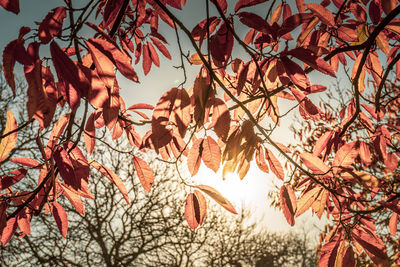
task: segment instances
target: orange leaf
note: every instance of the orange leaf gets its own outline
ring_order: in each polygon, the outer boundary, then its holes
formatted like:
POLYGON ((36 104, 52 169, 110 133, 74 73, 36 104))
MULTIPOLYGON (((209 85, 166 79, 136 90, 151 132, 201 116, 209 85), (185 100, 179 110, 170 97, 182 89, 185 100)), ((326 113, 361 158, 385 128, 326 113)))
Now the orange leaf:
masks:
POLYGON ((8 220, 4 229, 3 230, 1 237, 1 241, 3 246, 7 244, 11 239, 17 228, 17 222, 16 217, 13 217, 8 220))
POLYGON ((50 158, 50 156, 58 142, 58 138, 60 137, 63 132, 69 121, 70 115, 70 113, 63 115, 55 124, 50 134, 49 140, 45 150, 47 159, 48 158, 50 158))
POLYGON ((93 160, 94 161, 92 161, 88 163, 99 171, 105 176, 112 182, 115 184, 122 194, 128 205, 129 203, 129 198, 128 193, 120 177, 111 170, 103 165, 93 160))
POLYGON ((256 162, 260 170, 264 172, 269 173, 269 169, 265 159, 264 152, 262 148, 262 146, 258 146, 256 150, 256 154, 255 156, 256 162))
POLYGON ((306 166, 316 174, 325 174, 329 172, 330 170, 330 168, 318 157, 310 153, 306 152, 305 152, 300 155, 300 157, 301 159, 306 166))
POLYGON ((65 187, 62 183, 58 184, 61 186, 63 195, 69 200, 74 207, 76 211, 82 215, 84 215, 85 214, 84 207, 83 203, 79 195, 77 194, 66 186, 65 187))
POLYGON ((201 192, 195 189, 194 193, 190 193, 187 198, 186 200, 185 211, 185 217, 190 227, 194 230, 200 225, 203 223, 205 215, 206 215, 206 202, 205 198, 201 192))
POLYGON ((44 19, 40 24, 38 31, 38 36, 40 40, 43 44, 47 44, 54 36, 60 36, 61 34, 62 29, 63 21, 66 17, 66 7, 61 6, 56 8, 52 9, 52 11, 48 13, 44 19))
POLYGON ((397 230, 398 216, 399 215, 395 212, 394 211, 389 221, 389 227, 390 233, 394 236, 396 236, 397 230))
MULTIPOLYGON (((354 161, 357 156, 359 152, 359 148, 356 147, 356 142, 352 142, 344 145, 337 151, 333 162, 333 167, 347 167, 354 163, 354 161)), ((336 171, 334 172, 337 172, 337 168, 336 171)))
POLYGON ((221 160, 221 152, 220 148, 215 140, 209 136, 208 136, 206 140, 205 138, 202 144, 203 149, 201 157, 206 166, 211 169, 215 172, 217 172, 219 168, 221 160))
POLYGON ((93 41, 94 40, 90 39, 89 40, 85 42, 92 58, 98 74, 101 79, 105 84, 108 88, 110 88, 114 87, 115 71, 113 62, 104 54, 99 49, 93 41))
POLYGON ((335 20, 333 14, 326 8, 319 4, 313 3, 311 3, 306 5, 308 9, 312 11, 314 14, 316 16, 325 24, 332 27, 335 25, 335 20))
POLYGON ((200 166, 202 154, 202 149, 203 151, 202 145, 203 139, 197 139, 193 144, 191 148, 188 153, 187 160, 188 167, 189 171, 193 177, 198 171, 200 166))
POLYGON ((84 134, 85 147, 87 151, 90 155, 93 153, 95 144, 95 126, 94 124, 96 112, 93 112, 89 117, 86 123, 84 134))
POLYGON ((11 162, 25 166, 29 168, 36 168, 41 166, 41 164, 37 161, 33 159, 24 157, 20 157, 18 158, 14 158, 10 159, 11 162))
POLYGON ((133 156, 133 161, 135 168, 136 172, 143 187, 149 193, 154 182, 154 175, 152 170, 148 164, 142 159, 135 156, 133 156))
POLYGON ((313 188, 305 193, 297 202, 297 206, 296 217, 300 216, 302 214, 312 205, 319 195, 322 190, 323 190, 321 187, 317 186, 313 188))
POLYGON ((68 221, 67 214, 65 210, 59 203, 55 202, 53 202, 53 209, 52 213, 55 220, 58 228, 63 237, 66 238, 68 226, 68 221))
POLYGON ((218 98, 214 98, 213 101, 212 121, 208 128, 214 128, 215 132, 219 138, 223 139, 221 140, 226 140, 227 137, 229 132, 231 119, 230 116, 229 110, 226 104, 222 100, 218 98))
POLYGON ((215 189, 209 186, 205 185, 199 185, 195 187, 201 190, 205 193, 211 197, 219 204, 227 210, 232 213, 237 214, 237 213, 234 207, 230 202, 230 201, 225 198, 215 189))
MULTIPOLYGON (((0 163, 5 160, 14 147, 17 141, 17 131, 16 131, 1 139, 0 146, 0 163)), ((6 125, 3 134, 4 135, 8 133, 17 129, 17 125, 16 120, 14 116, 10 110, 8 110, 7 113, 6 125)))
POLYGON ((295 224, 294 216, 296 212, 297 205, 296 201, 296 197, 292 188, 290 185, 283 185, 280 190, 280 198, 281 208, 288 223, 292 226, 295 224))
POLYGON ((284 171, 281 164, 269 149, 265 148, 265 156, 269 163, 271 171, 276 175, 279 179, 284 180, 285 174, 284 176, 284 171))

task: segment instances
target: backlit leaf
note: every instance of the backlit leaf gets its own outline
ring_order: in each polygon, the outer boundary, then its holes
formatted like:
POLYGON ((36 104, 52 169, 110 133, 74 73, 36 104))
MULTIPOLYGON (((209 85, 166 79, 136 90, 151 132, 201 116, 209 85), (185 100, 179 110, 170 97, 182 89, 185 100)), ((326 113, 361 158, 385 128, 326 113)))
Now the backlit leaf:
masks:
POLYGON ((154 175, 152 170, 148 164, 142 159, 135 156, 133 156, 133 163, 135 167, 136 172, 143 187, 149 193, 154 182, 154 175))
POLYGON ((68 219, 67 214, 64 208, 57 202, 53 202, 53 209, 52 213, 55 220, 58 228, 63 237, 66 238, 68 227, 68 219))
POLYGON ((203 223, 205 215, 206 215, 206 202, 205 198, 201 192, 197 190, 193 190, 195 191, 187 196, 185 208, 185 216, 186 220, 191 228, 194 230, 200 225, 203 223))
POLYGON ((211 197, 219 204, 227 210, 232 213, 237 214, 237 213, 234 207, 231 203, 230 201, 225 198, 215 189, 209 186, 205 185, 197 185, 199 186, 194 186, 199 189, 211 197))
POLYGON ((6 123, 4 131, 2 135, 4 135, 10 132, 10 134, 5 137, 1 139, 0 146, 0 163, 6 159, 14 147, 17 141, 17 133, 16 128, 17 130, 17 125, 16 120, 13 114, 9 109, 7 113, 6 123), (15 132, 11 133, 13 131, 15 131, 15 132))

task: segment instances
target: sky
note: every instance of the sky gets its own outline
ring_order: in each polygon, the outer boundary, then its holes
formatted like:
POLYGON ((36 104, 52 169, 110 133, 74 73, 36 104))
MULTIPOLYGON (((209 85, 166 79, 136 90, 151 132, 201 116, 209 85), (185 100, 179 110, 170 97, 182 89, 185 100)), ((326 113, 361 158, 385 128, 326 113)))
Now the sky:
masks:
MULTIPOLYGON (((231 175, 226 181, 222 180, 221 170, 216 174, 203 165, 197 175, 193 178, 193 182, 207 184, 213 186, 225 196, 238 208, 243 205, 254 211, 254 220, 258 220, 264 216, 263 224, 269 229, 275 231, 288 231, 297 227, 291 228, 285 219, 281 211, 270 208, 267 196, 269 191, 282 184, 273 174, 265 174, 258 170, 257 166, 253 163, 248 174, 242 182, 236 175, 231 175)), ((150 75, 146 76, 140 71, 141 63, 135 67, 140 79, 140 84, 133 83, 119 76, 119 82, 122 89, 121 94, 125 101, 127 106, 137 103, 147 103, 155 105, 162 93, 178 85, 183 79, 182 72, 174 67, 180 64, 178 49, 173 31, 169 30, 169 34, 164 35, 170 43, 168 48, 174 60, 170 61, 160 55, 161 63, 160 69, 153 65, 150 75)), ((61 5, 64 1, 54 0, 21 0, 21 12, 18 16, 0 9, 0 31, 1 35, 0 42, 0 47, 4 48, 7 43, 17 38, 20 26, 29 26, 34 28, 33 21, 41 21, 51 8, 61 5)), ((185 13, 173 12, 184 21, 190 30, 204 17, 203 1, 188 0, 188 5, 185 9, 185 13)), ((281 127, 272 135, 273 139, 279 136, 279 142, 286 144, 292 141, 292 135, 289 130, 289 126, 293 123, 293 117, 283 121, 281 127)), ((300 221, 306 221, 307 225, 321 225, 316 216, 306 213, 300 217, 300 221)), ((311 74, 312 84, 319 83, 327 84, 326 76, 311 74)), ((190 87, 197 72, 196 68, 188 68, 188 82, 186 86, 190 87)), ((190 48, 183 37, 183 50, 187 52, 190 48)), ((304 227, 304 223, 300 223, 300 227, 304 227)), ((22 71, 20 67, 15 70, 22 71)), ((68 24, 66 19, 64 26, 68 24)))

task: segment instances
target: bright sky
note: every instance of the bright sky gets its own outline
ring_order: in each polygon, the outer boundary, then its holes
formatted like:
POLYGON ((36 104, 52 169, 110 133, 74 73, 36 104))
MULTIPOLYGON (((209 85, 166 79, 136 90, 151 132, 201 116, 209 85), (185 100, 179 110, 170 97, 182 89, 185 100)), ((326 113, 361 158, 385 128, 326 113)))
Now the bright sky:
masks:
MULTIPOLYGON (((214 187, 230 200, 237 208, 241 207, 243 202, 246 207, 255 211, 255 220, 260 219, 264 215, 263 223, 271 230, 287 230, 291 228, 286 221, 282 213, 269 207, 267 196, 268 192, 276 185, 280 188, 281 182, 271 174, 267 174, 263 173, 253 164, 244 180, 241 181, 236 175, 231 175, 226 181, 222 181, 222 176, 220 172, 216 174, 212 171, 207 169, 203 164, 198 174, 193 178, 195 182, 200 183, 207 184, 214 187)), ((158 68, 153 65, 151 72, 146 78, 140 70, 141 65, 135 67, 140 78, 140 84, 134 84, 121 77, 119 81, 122 88, 121 93, 126 102, 127 106, 141 102, 155 105, 162 93, 171 88, 177 86, 183 78, 182 72, 172 67, 179 64, 179 61, 168 61, 164 57, 160 56, 162 68, 158 68)), ((13 14, 0 9, 0 25, 2 25, 0 32, 2 37, 0 40, 0 47, 4 47, 10 41, 17 38, 20 26, 34 26, 29 24, 33 21, 41 21, 50 9, 62 3, 60 0, 21 0, 21 12, 19 16, 13 14)), ((196 23, 200 21, 203 14, 198 10, 205 10, 201 7, 203 1, 195 1, 191 0, 186 2, 191 5, 186 10, 185 16, 179 15, 183 20, 188 23, 188 28, 192 29, 196 23)), ((286 144, 291 141, 292 136, 288 128, 292 122, 292 117, 283 122, 281 126, 273 136, 279 136, 279 142, 286 144)), ((178 59, 178 51, 173 31, 169 30, 171 34, 165 36, 170 42, 169 50, 173 58, 178 59)), ((196 70, 189 69, 187 88, 193 84, 193 78, 197 74, 196 70)), ((318 223, 316 217, 307 213, 301 216, 306 219, 308 224, 318 223)), ((313 83, 321 81, 321 75, 311 75, 313 83)), ((184 52, 188 51, 190 47, 184 45, 184 52)), ((327 76, 323 76, 325 85, 327 76)))

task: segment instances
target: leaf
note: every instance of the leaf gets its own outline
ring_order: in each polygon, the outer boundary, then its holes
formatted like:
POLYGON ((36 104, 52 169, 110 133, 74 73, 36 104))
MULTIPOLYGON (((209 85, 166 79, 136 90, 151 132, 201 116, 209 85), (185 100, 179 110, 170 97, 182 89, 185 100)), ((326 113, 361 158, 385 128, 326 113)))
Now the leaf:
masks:
POLYGON ((54 36, 61 36, 63 21, 66 17, 66 7, 61 6, 56 8, 52 9, 52 11, 47 14, 43 21, 39 24, 38 34, 39 40, 40 38, 41 43, 46 44, 51 41, 54 36))
POLYGON ((297 202, 297 206, 296 217, 300 216, 302 214, 311 207, 314 202, 317 198, 322 190, 323 190, 321 187, 317 186, 313 188, 305 193, 297 202))
POLYGON ((322 246, 321 251, 321 255, 318 264, 319 267, 326 267, 324 266, 330 267, 334 267, 337 256, 339 245, 339 238, 336 237, 322 246))
POLYGON ((93 39, 89 39, 89 40, 85 42, 87 46, 94 64, 96 68, 96 70, 99 76, 104 83, 108 88, 110 88, 114 87, 115 74, 114 67, 114 63, 98 48, 100 47, 93 39))
POLYGON ((96 137, 95 136, 95 120, 96 112, 93 112, 89 117, 86 123, 84 134, 85 147, 87 151, 90 155, 92 154, 94 150, 96 137))
POLYGON ((53 209, 52 214, 56 222, 58 228, 63 237, 66 238, 68 227, 68 219, 67 214, 64 208, 57 202, 53 202, 53 209))
POLYGON ((128 193, 120 177, 111 170, 105 166, 93 160, 88 163, 99 171, 105 176, 112 182, 114 183, 122 194, 128 205, 129 203, 129 198, 128 193))
POLYGON ((269 149, 265 148, 265 156, 269 164, 269 166, 271 170, 277 177, 283 181, 285 176, 284 173, 284 171, 280 162, 279 161, 273 154, 269 149))
POLYGON ((6 159, 14 147, 17 141, 17 132, 16 130, 18 126, 17 125, 16 120, 13 114, 10 110, 7 110, 6 124, 4 129, 3 136, 8 133, 10 134, 7 136, 1 139, 0 146, 0 163, 6 159), (11 134, 12 131, 16 131, 12 133, 11 134))
POLYGON ((187 158, 188 169, 192 176, 196 175, 197 171, 198 172, 201 162, 202 152, 203 150, 202 143, 204 139, 197 139, 189 150, 187 158))
POLYGON ((327 131, 329 132, 325 132, 318 140, 315 144, 313 151, 313 155, 318 156, 322 153, 322 151, 326 148, 332 137, 334 132, 332 131, 327 131))
POLYGON ((16 217, 10 217, 12 218, 8 219, 5 227, 3 230, 1 238, 1 241, 3 246, 7 244, 11 239, 17 228, 17 222, 16 217))
POLYGON ((206 215, 206 202, 205 198, 201 192, 197 190, 194 190, 194 193, 191 193, 187 196, 185 208, 185 217, 191 229, 194 230, 200 225, 203 223, 205 215, 206 215))
POLYGON ((247 7, 253 6, 267 1, 269 0, 240 0, 236 3, 234 11, 236 12, 240 9, 247 7))
POLYGON ((30 220, 28 217, 25 209, 22 209, 17 215, 17 224, 19 228, 21 233, 26 234, 28 234, 27 235, 31 233, 30 220))
POLYGON ((138 82, 138 77, 135 71, 132 66, 132 61, 131 57, 117 47, 116 44, 103 39, 96 38, 92 38, 87 41, 94 46, 114 64, 121 73, 123 75, 127 78, 135 82, 138 82))
POLYGON ((295 224, 294 215, 295 215, 297 206, 296 197, 292 188, 290 185, 283 185, 280 190, 280 200, 281 208, 288 223, 292 226, 295 224))
POLYGON ((335 157, 333 161, 333 167, 347 167, 354 163, 355 159, 357 156, 359 152, 359 150, 356 146, 356 142, 352 142, 344 145, 337 151, 335 157))
POLYGON ((221 152, 220 148, 215 140, 209 136, 201 143, 203 148, 201 157, 206 166, 215 172, 217 172, 219 168, 221 161, 221 152))
MULTIPOLYGON (((20 13, 19 0, 0 0, 0 4, 3 8, 16 14, 20 13)), ((4 243, 3 244, 4 246, 4 243)))
POLYGON ((321 21, 323 23, 329 26, 334 27, 335 23, 335 20, 333 15, 328 9, 323 6, 319 4, 313 3, 311 3, 306 5, 307 9, 311 10, 315 16, 317 16, 321 21))
POLYGON ((54 159, 57 167, 61 176, 66 184, 72 187, 76 190, 78 190, 81 186, 81 179, 75 175, 74 167, 70 158, 67 153, 67 152, 62 146, 58 146, 55 151, 54 154, 54 159))
POLYGON ((214 35, 210 37, 210 52, 213 58, 224 65, 229 59, 231 55, 233 47, 233 36, 231 32, 225 22, 223 22, 220 27, 214 35))
POLYGON ((313 54, 311 50, 306 49, 302 47, 298 47, 293 49, 286 52, 285 54, 291 55, 302 61, 307 64, 314 69, 321 72, 322 73, 327 74, 333 77, 336 77, 335 72, 332 68, 330 64, 323 59, 313 54))
POLYGON ((215 189, 209 186, 205 185, 197 185, 199 186, 194 186, 199 189, 208 195, 212 198, 220 205, 230 212, 236 214, 238 214, 237 213, 234 207, 230 202, 230 201, 225 198, 215 189))
POLYGON ((158 40, 154 38, 149 38, 151 39, 153 43, 162 54, 167 58, 171 60, 171 56, 167 48, 158 40))
POLYGON ((69 121, 70 115, 70 113, 66 113, 68 114, 63 115, 54 125, 52 130, 50 134, 49 140, 45 150, 47 159, 51 157, 50 156, 57 144, 59 138, 63 132, 69 121))
POLYGON ((313 171, 314 174, 327 174, 330 170, 329 166, 328 166, 318 157, 310 153, 306 152, 300 154, 300 157, 303 162, 309 169, 313 171))
POLYGON ((133 156, 133 161, 135 168, 136 172, 143 187, 149 193, 154 182, 154 175, 152 170, 148 164, 142 159, 135 156, 133 156))
POLYGON ((249 12, 241 12, 236 15, 239 16, 241 22, 245 25, 258 31, 266 34, 270 34, 271 30, 269 25, 266 20, 263 19, 263 18, 256 14, 249 12))
POLYGON ((214 98, 212 102, 213 107, 212 114, 212 121, 208 128, 210 129, 213 128, 218 137, 225 141, 228 136, 230 125, 231 120, 229 110, 225 102, 218 98, 214 98))
POLYGON ((392 216, 390 218, 389 223, 389 227, 390 233, 394 236, 396 236, 397 230, 398 218, 398 214, 394 212, 393 212, 392 216))
POLYGON ((84 206, 82 201, 79 195, 72 190, 60 183, 59 185, 60 185, 62 189, 62 193, 70 202, 78 213, 82 214, 80 215, 85 215, 84 206))
POLYGON ((41 166, 41 164, 37 161, 33 159, 24 157, 20 157, 18 158, 14 158, 10 159, 11 162, 25 166, 29 168, 36 168, 41 166))
POLYGON ((142 47, 142 63, 144 74, 147 75, 150 71, 152 65, 152 61, 149 49, 147 44, 143 44, 142 47))
POLYGON ((5 176, 0 176, 0 190, 3 190, 11 186, 20 181, 20 180, 26 176, 27 170, 22 168, 20 169, 14 170, 9 173, 14 174, 14 176, 9 176, 3 175, 5 176))
POLYGON ((358 243, 360 244, 371 259, 375 264, 383 264, 380 266, 390 266, 388 263, 386 251, 385 246, 382 240, 378 239, 370 234, 363 230, 362 231, 360 226, 357 226, 351 233, 351 235, 354 239, 358 243))
POLYGON ((269 173, 269 169, 265 159, 264 152, 262 146, 258 146, 256 150, 255 159, 256 159, 256 163, 261 171, 268 173, 269 173))
POLYGON ((293 84, 297 86, 300 90, 305 91, 310 87, 310 83, 307 76, 301 67, 287 57, 285 56, 281 56, 280 59, 283 65, 286 72, 293 84))
POLYGON ((60 88, 61 93, 67 101, 71 108, 71 109, 75 109, 79 106, 80 102, 80 98, 87 93, 90 87, 89 81, 84 73, 75 64, 58 45, 55 41, 52 41, 50 45, 50 50, 52 58, 53 63, 56 70, 59 81, 63 84, 60 88))
POLYGON ((160 63, 158 54, 155 49, 151 42, 148 42, 147 44, 149 51, 150 56, 153 63, 158 67, 160 66, 160 63))

